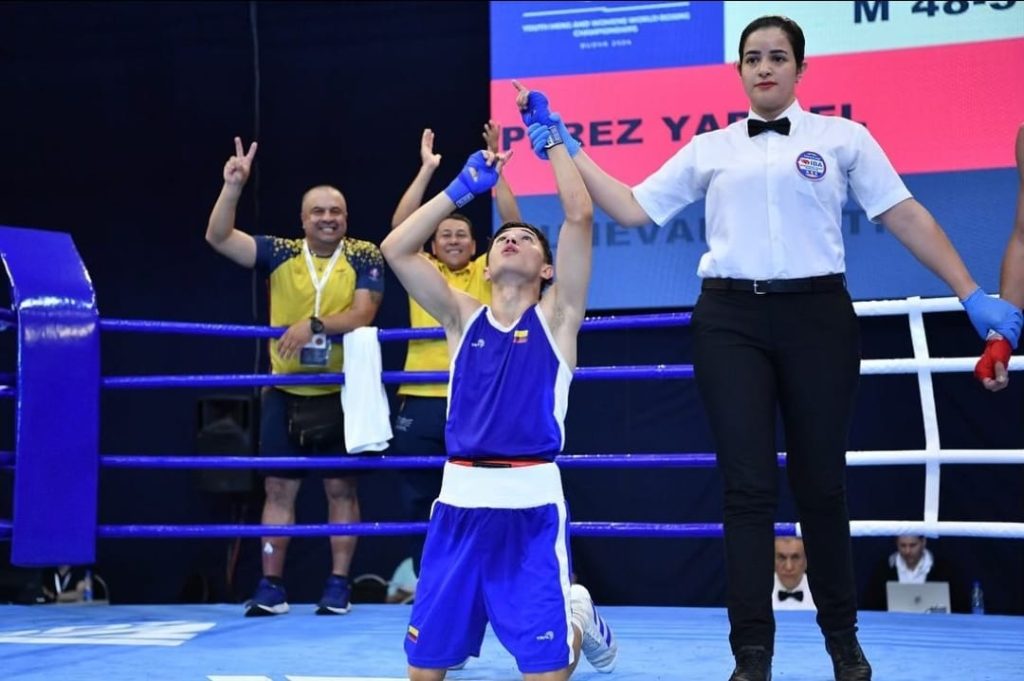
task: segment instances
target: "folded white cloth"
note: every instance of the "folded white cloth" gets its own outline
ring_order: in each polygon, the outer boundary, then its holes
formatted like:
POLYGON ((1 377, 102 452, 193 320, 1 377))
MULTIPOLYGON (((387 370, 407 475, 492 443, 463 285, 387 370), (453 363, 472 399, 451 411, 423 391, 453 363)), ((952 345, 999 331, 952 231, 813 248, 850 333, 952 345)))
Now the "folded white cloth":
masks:
POLYGON ((345 334, 343 338, 345 383, 341 390, 341 401, 344 414, 346 451, 351 455, 367 451, 382 451, 388 447, 388 442, 393 436, 390 420, 390 409, 385 391, 381 382, 382 360, 376 327, 362 327, 345 334))

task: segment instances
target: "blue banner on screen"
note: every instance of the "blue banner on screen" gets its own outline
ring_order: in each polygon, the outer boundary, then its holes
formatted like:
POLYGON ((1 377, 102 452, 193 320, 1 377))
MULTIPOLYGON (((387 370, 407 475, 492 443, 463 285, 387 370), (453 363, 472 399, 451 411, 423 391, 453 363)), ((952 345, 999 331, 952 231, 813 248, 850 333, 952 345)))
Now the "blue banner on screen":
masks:
MULTIPOLYGON (((1013 145, 1024 111, 1024 93, 1010 64, 1024 64, 1024 4, 1011 0, 983 2, 871 2, 492 2, 492 117, 504 125, 503 142, 517 153, 504 174, 519 200, 524 220, 540 224, 556 237, 561 213, 551 172, 533 157, 515 104, 512 78, 545 93, 589 154, 606 172, 632 187, 647 177, 697 134, 715 130, 744 115, 749 106, 735 68, 740 33, 750 20, 769 13, 790 16, 804 28, 808 68, 797 89, 804 109, 853 119, 868 126, 915 197, 940 221, 977 281, 989 291, 997 291, 1000 261, 1013 224, 1018 184, 1013 145)), ((623 229, 598 210, 595 220, 594 269, 589 300, 591 310, 691 307, 701 288, 695 268, 706 247, 703 232, 704 206, 691 205, 665 225, 623 229)), ((918 263, 902 245, 851 203, 843 214, 847 275, 855 299, 952 295, 946 285, 918 263)))
POLYGON ((492 77, 497 79, 566 74, 593 73, 719 63, 722 55, 722 3, 715 2, 494 2, 491 6, 492 77), (691 39, 679 40, 682 28, 691 39))

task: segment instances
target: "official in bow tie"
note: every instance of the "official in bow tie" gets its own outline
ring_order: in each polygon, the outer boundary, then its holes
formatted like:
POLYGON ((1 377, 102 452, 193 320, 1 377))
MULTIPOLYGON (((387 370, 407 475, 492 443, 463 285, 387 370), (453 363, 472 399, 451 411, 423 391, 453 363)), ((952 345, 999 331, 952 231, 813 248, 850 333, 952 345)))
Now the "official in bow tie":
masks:
MULTIPOLYGON (((970 322, 983 339, 993 329, 1016 346, 1024 317, 1011 304, 985 296, 932 214, 916 201, 869 130, 859 122, 804 111, 796 98, 797 85, 807 72, 804 31, 787 16, 761 16, 747 25, 739 36, 737 73, 750 105, 748 119, 693 137, 654 173, 633 188, 605 173, 583 148, 572 156, 595 203, 621 226, 667 225, 687 206, 704 198, 708 250, 701 258, 696 273, 704 280, 691 322, 695 378, 709 421, 724 482, 724 523, 730 644, 737 662, 730 681, 766 681, 770 678, 775 633, 769 575, 773 568, 774 523, 777 500, 776 418, 781 409, 787 452, 786 471, 801 522, 820 625, 837 681, 870 681, 873 672, 857 640, 857 601, 845 483, 847 435, 853 413, 860 368, 860 327, 846 286, 842 215, 849 191, 853 192, 871 221, 882 223, 926 267, 937 274, 962 300, 970 322)), ((803 601, 788 597, 785 604, 810 604, 808 588, 803 601)))
POLYGON ((775 583, 772 602, 773 610, 816 610, 806 575, 807 562, 802 539, 794 537, 778 537, 775 541, 775 583))
POLYGON ((784 117, 776 120, 768 121, 752 118, 747 118, 747 127, 749 136, 752 137, 767 131, 773 131, 779 134, 788 136, 791 128, 791 123, 789 119, 784 117))

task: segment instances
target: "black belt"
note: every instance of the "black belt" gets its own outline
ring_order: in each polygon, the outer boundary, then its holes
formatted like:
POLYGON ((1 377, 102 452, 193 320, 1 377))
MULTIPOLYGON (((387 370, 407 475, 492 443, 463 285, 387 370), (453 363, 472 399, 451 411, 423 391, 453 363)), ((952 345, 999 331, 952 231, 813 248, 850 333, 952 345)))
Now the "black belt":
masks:
POLYGON ((702 285, 702 290, 726 290, 759 294, 780 293, 800 293, 838 291, 846 288, 845 274, 839 273, 813 277, 794 279, 754 280, 726 278, 704 278, 702 285))
POLYGON ((529 457, 505 458, 472 458, 450 457, 447 462, 459 465, 472 467, 491 468, 515 468, 550 463, 552 462, 548 459, 529 457))

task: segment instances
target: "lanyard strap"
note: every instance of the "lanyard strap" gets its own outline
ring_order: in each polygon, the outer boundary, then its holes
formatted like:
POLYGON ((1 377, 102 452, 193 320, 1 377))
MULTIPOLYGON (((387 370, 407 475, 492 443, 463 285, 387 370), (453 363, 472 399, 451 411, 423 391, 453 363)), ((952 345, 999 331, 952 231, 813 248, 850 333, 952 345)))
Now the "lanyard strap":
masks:
POLYGON ((307 242, 304 238, 303 243, 303 253, 314 289, 315 293, 313 316, 319 317, 320 311, 322 292, 327 282, 342 251, 342 244, 339 243, 327 264, 322 276, 318 278, 311 253, 307 242))

